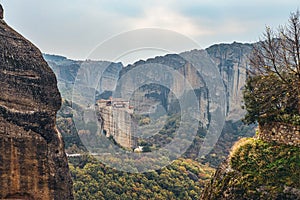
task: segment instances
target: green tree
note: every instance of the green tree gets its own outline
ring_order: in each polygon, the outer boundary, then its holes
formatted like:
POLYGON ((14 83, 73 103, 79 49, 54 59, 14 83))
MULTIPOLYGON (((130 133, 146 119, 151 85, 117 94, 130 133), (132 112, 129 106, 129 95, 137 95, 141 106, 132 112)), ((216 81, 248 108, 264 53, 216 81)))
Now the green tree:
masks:
POLYGON ((267 27, 262 39, 257 45, 254 45, 254 49, 250 59, 250 68, 248 71, 248 77, 244 92, 244 99, 247 112, 245 119, 246 123, 253 123, 257 121, 260 123, 271 121, 285 121, 289 122, 300 115, 300 18, 299 10, 291 14, 287 25, 279 27, 275 32, 271 28, 267 27))

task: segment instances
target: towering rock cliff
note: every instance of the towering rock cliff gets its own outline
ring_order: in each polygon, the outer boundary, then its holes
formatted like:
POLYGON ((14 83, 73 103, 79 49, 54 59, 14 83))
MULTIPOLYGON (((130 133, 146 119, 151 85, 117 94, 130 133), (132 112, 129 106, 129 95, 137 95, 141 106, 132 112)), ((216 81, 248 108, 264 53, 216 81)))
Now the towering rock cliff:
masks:
MULTIPOLYGON (((55 76, 44 60, 40 51, 32 44, 6 24, 4 20, 0 19, 0 83, 1 87, 0 104, 0 198, 9 199, 55 199, 59 200, 66 199, 73 199, 72 190, 72 183, 69 172, 67 160, 64 150, 64 145, 61 137, 57 131, 55 125, 56 113, 61 105, 61 98, 56 85, 57 84, 55 76)), ((0 7, 0 16, 2 17, 3 10, 0 7)))
POLYGON ((245 112, 241 107, 242 97, 242 89, 244 86, 246 78, 246 71, 249 66, 249 56, 253 48, 253 44, 243 44, 235 42, 231 44, 222 44, 214 45, 206 49, 208 53, 217 65, 225 87, 227 95, 227 120, 234 120, 232 121, 240 120, 244 116, 245 112))
MULTIPOLYGON (((208 92, 204 81, 200 74, 197 72, 196 68, 186 61, 181 55, 173 54, 169 54, 165 56, 158 56, 154 58, 151 58, 145 61, 139 61, 122 69, 120 73, 120 79, 117 86, 116 95, 121 93, 126 95, 126 92, 132 92, 132 96, 130 100, 135 109, 139 113, 149 113, 154 112, 163 107, 168 112, 180 112, 180 108, 178 100, 189 87, 194 90, 199 100, 201 114, 200 118, 203 125, 208 127, 208 92), (173 79, 168 76, 161 76, 155 73, 155 69, 159 69, 160 67, 165 68, 170 68, 172 69, 182 76, 182 78, 173 79), (133 69, 137 68, 145 66, 150 69, 154 69, 153 72, 141 73, 136 73, 133 69), (158 83, 142 84, 142 86, 133 92, 134 88, 141 83, 143 83, 146 78, 158 83), (127 76, 127 72, 129 72, 130 76, 127 76), (130 70, 134 71, 132 74, 130 70), (127 78, 123 78, 124 75, 127 78), (152 109, 154 105, 155 109, 152 109)), ((161 71, 158 73, 168 74, 168 71, 161 71)), ((194 53, 193 51, 186 53, 194 53)))
POLYGON ((101 100, 97 101, 101 122, 103 125, 102 130, 105 134, 108 137, 112 136, 117 143, 124 148, 131 149, 136 147, 136 143, 133 136, 133 119, 132 121, 133 108, 131 108, 128 101, 123 101, 119 99, 111 99, 107 100, 101 100))
MULTIPOLYGON (((252 44, 243 44, 235 42, 231 44, 220 44, 214 45, 206 49, 207 52, 216 65, 222 78, 227 96, 226 102, 227 120, 231 120, 235 121, 239 120, 243 117, 244 113, 241 106, 242 98, 242 89, 244 86, 246 78, 246 70, 249 64, 248 62, 248 58, 252 50, 252 44)), ((143 61, 142 60, 126 67, 120 72, 120 77, 127 72, 137 67, 145 65, 153 65, 154 68, 156 64, 159 64, 173 68, 179 72, 191 85, 197 94, 199 101, 200 109, 205 116, 201 116, 202 120, 205 124, 209 123, 208 120, 208 93, 206 84, 200 74, 198 74, 194 67, 183 58, 188 55, 192 56, 198 53, 198 49, 193 51, 185 52, 178 55, 172 54, 164 56, 160 56, 143 61)), ((146 88, 144 93, 158 93, 156 96, 156 100, 160 101, 163 105, 165 101, 170 105, 175 97, 171 93, 171 89, 175 92, 182 91, 187 87, 182 83, 176 82, 170 85, 172 86, 169 91, 165 91, 161 88, 159 92, 155 87, 151 88, 151 86, 146 88)), ((134 88, 133 86, 136 81, 133 80, 131 84, 129 80, 125 85, 121 83, 121 90, 126 90, 126 88, 134 88)))

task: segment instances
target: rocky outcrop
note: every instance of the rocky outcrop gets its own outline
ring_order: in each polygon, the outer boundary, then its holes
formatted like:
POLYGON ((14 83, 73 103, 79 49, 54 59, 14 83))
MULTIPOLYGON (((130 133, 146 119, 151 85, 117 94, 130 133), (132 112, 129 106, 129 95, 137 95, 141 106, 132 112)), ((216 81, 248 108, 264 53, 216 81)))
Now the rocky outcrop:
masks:
POLYGON ((0 20, 0 82, 1 86, 0 105, 0 192, 0 198, 9 199, 39 199, 43 200, 52 199, 73 199, 72 190, 72 183, 69 172, 67 159, 64 150, 64 145, 61 137, 57 131, 55 125, 56 113, 59 109, 61 105, 61 98, 56 85, 56 77, 43 58, 41 53, 36 47, 10 27, 2 20, 0 20))
POLYGON ((103 125, 102 130, 107 137, 112 136, 115 141, 121 146, 128 149, 132 149, 136 147, 136 143, 133 136, 133 119, 132 121, 133 108, 131 108, 128 101, 124 101, 119 99, 111 99, 107 100, 101 100, 97 101, 98 109, 100 116, 101 122, 103 125))
POLYGON ((253 48, 253 44, 243 44, 235 42, 231 44, 222 44, 214 45, 206 49, 206 50, 218 67, 219 71, 224 83, 227 95, 227 120, 234 120, 232 121, 240 120, 244 115, 246 111, 241 108, 243 96, 242 91, 244 86, 246 78, 246 71, 249 66, 249 56, 253 48))
MULTIPOLYGON (((226 107, 227 120, 237 121, 241 119, 245 112, 242 108, 242 90, 244 86, 246 78, 246 71, 249 66, 248 59, 253 47, 253 44, 243 44, 234 42, 233 44, 222 44, 214 45, 206 49, 206 51, 217 66, 225 87, 227 109, 226 107)), ((143 60, 137 62, 124 68, 120 73, 121 77, 134 68, 141 66, 153 65, 153 67, 158 64, 172 68, 179 72, 195 91, 199 99, 200 110, 203 115, 201 118, 204 124, 208 125, 209 106, 208 101, 208 94, 209 92, 205 82, 201 76, 193 66, 184 59, 184 57, 195 54, 197 54, 198 50, 192 50, 194 51, 185 52, 178 55, 172 54, 164 56, 160 56, 143 61, 143 60)), ((153 99, 153 93, 158 93, 155 95, 156 101, 160 101, 163 105, 165 101, 172 108, 172 102, 174 102, 176 98, 174 93, 181 93, 177 91, 184 91, 186 88, 185 84, 180 82, 176 82, 169 84, 171 86, 168 91, 163 92, 161 88, 161 92, 157 91, 157 88, 146 87, 144 96, 148 93, 152 94, 151 98, 153 99)), ((134 84, 139 81, 137 77, 132 77, 137 80, 128 81, 124 84, 120 83, 122 90, 129 90, 125 88, 134 88, 134 84)), ((168 82, 168 80, 163 80, 161 81, 168 82)), ((142 101, 137 103, 141 105, 142 101)))
MULTIPOLYGON (((132 94, 130 100, 136 112, 140 114, 156 112, 163 107, 166 112, 173 113, 180 112, 179 100, 189 89, 193 89, 195 94, 199 99, 199 103, 201 114, 200 118, 204 127, 208 126, 209 121, 208 112, 209 108, 208 101, 208 92, 204 80, 193 65, 187 62, 183 55, 171 54, 164 56, 158 56, 154 58, 151 58, 145 61, 142 60, 137 62, 132 65, 129 65, 121 70, 119 80, 116 91, 116 96, 121 94, 126 96, 128 92, 132 94), (173 72, 177 73, 182 76, 174 76, 173 72), (146 70, 138 71, 139 69, 145 67, 146 70), (145 83, 147 79, 150 80, 150 84, 145 83), (166 69, 165 71, 161 70, 162 68, 166 69), (173 69, 170 72, 169 69, 173 69), (134 70, 136 67, 137 71, 134 70)), ((187 52, 191 54, 195 52, 187 52)))

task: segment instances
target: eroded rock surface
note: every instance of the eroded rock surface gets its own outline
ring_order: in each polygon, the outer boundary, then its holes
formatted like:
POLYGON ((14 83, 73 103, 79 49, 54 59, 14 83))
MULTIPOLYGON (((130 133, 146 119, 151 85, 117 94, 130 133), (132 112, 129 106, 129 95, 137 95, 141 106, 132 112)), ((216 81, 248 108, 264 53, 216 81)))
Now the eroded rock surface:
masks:
MULTIPOLYGON (((44 60, 40 51, 32 44, 6 24, 4 20, 0 20, 0 126, 0 199, 10 199, 14 198, 21 199, 56 199, 60 200, 65 199, 73 199, 72 190, 72 183, 69 172, 67 159, 64 150, 63 142, 55 126, 56 113, 61 105, 61 98, 56 85, 57 83, 55 76, 44 60)), ((0 7, 0 17, 2 18, 3 11, 0 7)))

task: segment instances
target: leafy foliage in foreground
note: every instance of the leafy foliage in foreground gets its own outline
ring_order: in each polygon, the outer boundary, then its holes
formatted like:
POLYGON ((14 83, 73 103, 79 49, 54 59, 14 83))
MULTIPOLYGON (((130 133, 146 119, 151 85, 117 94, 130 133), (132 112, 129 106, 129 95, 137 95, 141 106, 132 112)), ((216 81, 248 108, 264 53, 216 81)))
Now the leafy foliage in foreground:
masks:
POLYGON ((298 147, 273 143, 269 143, 253 138, 243 138, 234 145, 228 160, 220 165, 211 182, 205 188, 202 193, 201 199, 207 200, 216 199, 240 199, 251 200, 256 199, 275 200, 293 200, 300 199, 300 184, 299 180, 300 174, 300 148, 298 147))
POLYGON ((292 194, 289 195, 288 188, 293 188, 300 191, 300 148, 286 145, 271 144, 255 139, 248 139, 241 142, 241 143, 232 153, 230 160, 231 167, 239 172, 239 177, 230 181, 226 187, 233 187, 238 191, 246 196, 255 198, 272 199, 280 198, 283 199, 292 199, 294 198, 292 194))
POLYGON ((175 161, 170 165, 160 170, 141 174, 128 173, 115 170, 107 167, 95 160, 89 157, 88 157, 70 165, 71 173, 73 179, 74 191, 76 199, 81 200, 91 200, 112 199, 116 200, 137 199, 153 199, 157 200, 174 199, 198 199, 205 184, 210 178, 214 170, 206 165, 202 165, 195 161, 188 159, 179 159, 175 161))

